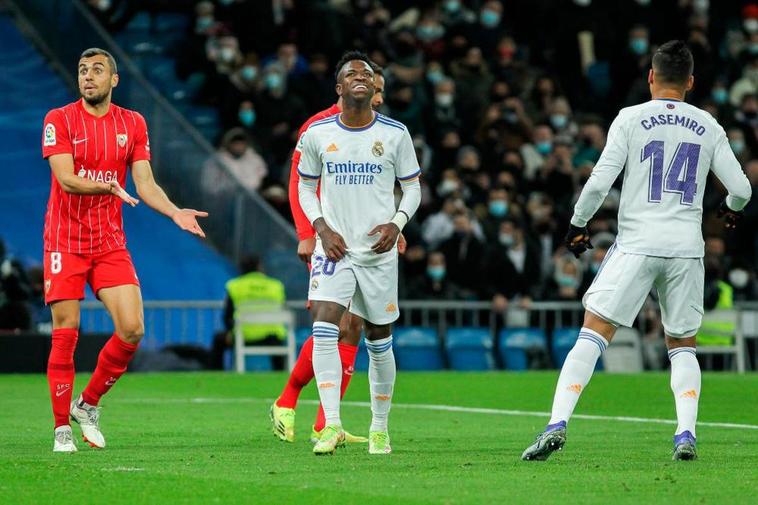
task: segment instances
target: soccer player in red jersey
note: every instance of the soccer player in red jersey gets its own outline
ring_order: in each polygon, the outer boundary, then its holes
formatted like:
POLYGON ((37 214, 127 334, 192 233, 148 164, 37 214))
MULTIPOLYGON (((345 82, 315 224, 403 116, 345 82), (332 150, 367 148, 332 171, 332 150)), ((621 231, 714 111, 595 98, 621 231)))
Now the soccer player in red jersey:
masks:
MULTIPOLYGON (((270 412, 274 435, 283 441, 294 442, 295 408, 301 391, 314 377, 312 362, 313 336, 304 343, 296 363, 280 396, 271 407, 270 412)), ((316 241, 314 229, 300 206, 298 192, 299 174, 297 169, 301 154, 296 148, 292 158, 289 185, 289 199, 299 241, 297 251, 299 258, 308 264, 314 250, 316 241)), ((363 324, 362 319, 346 311, 341 321, 338 348, 342 365, 341 397, 343 397, 352 376, 363 324)), ((373 63, 375 92, 371 105, 375 109, 382 105, 385 82, 381 67, 373 63)), ((341 97, 336 104, 310 117, 300 128, 298 134, 298 140, 313 122, 341 113, 342 107, 341 97)), ((323 409, 320 404, 310 439, 315 442, 325 425, 325 418, 323 409)), ((366 437, 357 437, 346 432, 346 441, 350 443, 367 443, 366 437)), ((405 240, 401 233, 398 243, 398 249, 401 254, 405 252, 406 244, 405 240)))
POLYGON ((93 48, 83 51, 78 64, 78 82, 81 99, 66 106, 49 111, 45 118, 42 145, 43 158, 48 159, 53 174, 44 230, 44 281, 46 302, 51 306, 53 321, 52 346, 48 362, 47 374, 55 423, 54 452, 72 452, 77 451, 68 417, 80 425, 84 441, 93 447, 105 448, 105 440, 99 428, 99 400, 116 382, 125 371, 144 333, 142 301, 138 278, 125 244, 122 215, 123 202, 135 207, 139 202, 125 191, 127 167, 131 169, 138 195, 149 206, 172 219, 182 229, 201 237, 205 236, 195 218, 208 216, 205 212, 177 208, 154 180, 150 162, 150 148, 145 120, 139 113, 111 104, 112 90, 119 82, 116 63, 112 55, 105 50, 93 48), (100 352, 96 368, 87 386, 76 400, 72 401, 74 374, 74 355, 80 319, 80 303, 85 293, 86 282, 105 306, 114 322, 115 332, 100 352))

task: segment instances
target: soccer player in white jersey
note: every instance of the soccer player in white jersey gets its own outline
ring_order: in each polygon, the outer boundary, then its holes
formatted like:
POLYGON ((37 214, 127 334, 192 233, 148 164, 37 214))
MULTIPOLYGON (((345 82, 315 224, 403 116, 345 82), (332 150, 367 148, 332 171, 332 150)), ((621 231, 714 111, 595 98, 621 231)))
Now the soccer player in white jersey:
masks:
POLYGON ((369 453, 386 454, 391 452, 387 425, 396 372, 392 344, 391 325, 399 316, 397 296, 398 264, 396 243, 403 226, 410 220, 420 203, 419 167, 411 138, 405 126, 372 110, 371 100, 374 93, 373 72, 367 56, 363 54, 343 65, 338 74, 336 92, 343 100, 343 108, 340 114, 313 123, 300 139, 299 198, 303 210, 317 233, 317 244, 313 254, 309 295, 313 320, 313 368, 327 423, 312 451, 316 454, 330 454, 345 442, 340 417, 340 385, 342 373, 337 344, 340 318, 349 304, 349 311, 365 320, 366 344, 370 359, 369 372, 372 418, 369 434, 369 453), (403 194, 397 209, 394 198, 395 179, 400 182, 403 194), (319 181, 321 199, 316 198, 319 181))
POLYGON ((548 427, 522 455, 523 460, 543 460, 565 444, 567 425, 579 397, 589 381, 598 359, 612 339, 618 326, 631 326, 651 289, 655 287, 658 293, 671 367, 671 388, 674 395, 678 423, 675 434, 673 460, 696 459, 695 428, 702 378, 696 355, 696 336, 703 314, 704 282, 702 220, 704 190, 709 171, 713 171, 729 193, 719 211, 729 229, 734 227, 751 195, 751 187, 730 147, 724 130, 710 114, 684 102, 685 93, 693 87, 693 58, 684 41, 669 41, 655 51, 648 77, 652 101, 622 109, 610 127, 606 146, 576 204, 566 240, 567 246, 577 257, 591 246, 586 225, 601 205, 615 179, 625 167, 618 219, 620 232, 583 300, 586 311, 583 325, 575 345, 568 355, 559 376, 548 427))

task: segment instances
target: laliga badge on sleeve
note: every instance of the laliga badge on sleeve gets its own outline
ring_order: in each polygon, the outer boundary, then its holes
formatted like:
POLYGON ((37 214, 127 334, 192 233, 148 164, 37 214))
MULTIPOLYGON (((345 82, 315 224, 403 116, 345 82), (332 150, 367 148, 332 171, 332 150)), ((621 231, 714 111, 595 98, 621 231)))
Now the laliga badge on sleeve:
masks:
POLYGON ((56 134, 55 127, 52 123, 48 123, 45 127, 44 134, 44 146, 56 146, 56 134))

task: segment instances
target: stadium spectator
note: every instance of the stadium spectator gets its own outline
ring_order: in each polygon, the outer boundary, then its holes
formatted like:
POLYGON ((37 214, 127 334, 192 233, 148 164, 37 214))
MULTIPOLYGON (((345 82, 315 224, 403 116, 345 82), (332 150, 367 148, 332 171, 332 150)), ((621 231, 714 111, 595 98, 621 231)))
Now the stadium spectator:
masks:
POLYGON ((468 210, 456 210, 453 219, 453 235, 441 244, 439 249, 445 256, 450 279, 466 291, 466 297, 474 298, 481 288, 482 274, 482 259, 485 253, 485 246, 475 233, 470 214, 468 210))
POLYGON ((406 294, 409 299, 422 299, 451 300, 460 299, 463 295, 460 289, 454 282, 449 279, 445 257, 441 252, 436 251, 430 253, 428 257, 426 269, 423 275, 413 277, 408 283, 406 294))
POLYGON ((0 238, 0 330, 28 330, 31 326, 31 315, 27 305, 32 290, 23 267, 19 261, 7 255, 4 242, 0 238))
POLYGON ((522 227, 514 219, 504 219, 499 225, 497 237, 489 246, 485 259, 485 275, 486 283, 483 289, 487 290, 484 294, 487 298, 491 298, 495 307, 500 310, 505 310, 510 302, 517 298, 522 306, 528 306, 531 300, 539 296, 542 275, 540 261, 540 253, 537 245, 528 240, 522 227))
POLYGON ((266 163, 251 145, 249 137, 242 128, 233 128, 224 135, 221 146, 217 152, 217 159, 212 158, 207 161, 204 167, 202 183, 205 188, 212 193, 218 195, 231 193, 232 190, 238 183, 248 191, 255 192, 259 190, 268 172, 266 163))
MULTIPOLYGON (((239 268, 241 275, 228 281, 226 285, 226 295, 223 317, 224 331, 214 335, 213 352, 214 368, 223 369, 223 352, 233 345, 236 317, 247 312, 278 310, 283 307, 285 300, 284 286, 280 281, 265 274, 260 259, 254 256, 247 256, 240 261, 239 268)), ((287 331, 283 325, 240 323, 245 345, 282 345, 286 337, 287 331)), ((271 358, 275 369, 283 370, 284 360, 283 356, 276 356, 271 358)))

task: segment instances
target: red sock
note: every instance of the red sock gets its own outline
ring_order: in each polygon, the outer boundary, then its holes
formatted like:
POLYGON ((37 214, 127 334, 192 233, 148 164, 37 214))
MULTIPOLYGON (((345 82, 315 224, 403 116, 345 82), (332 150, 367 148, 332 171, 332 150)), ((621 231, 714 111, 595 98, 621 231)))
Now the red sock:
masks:
POLYGON ((82 394, 82 398, 86 403, 94 406, 98 405, 101 396, 108 392, 111 388, 126 370, 129 363, 137 349, 138 345, 128 343, 123 341, 114 333, 110 340, 108 341, 99 354, 96 368, 87 386, 82 394))
POLYGON ((312 362, 313 337, 311 335, 305 342, 301 350, 295 365, 289 377, 288 381, 279 398, 276 402, 277 406, 285 408, 296 408, 297 401, 302 390, 314 377, 312 362))
MULTIPOLYGON (((338 349, 342 366, 342 379, 341 383, 340 400, 344 397, 345 392, 354 373, 354 366, 358 350, 358 346, 354 346, 346 343, 338 343, 338 349)), ((321 431, 325 426, 325 415, 322 407, 320 404, 314 426, 315 431, 321 431)))
POLYGON ((55 423, 55 428, 69 424, 69 414, 75 374, 74 365, 74 352, 78 337, 78 329, 67 328, 53 329, 51 349, 47 365, 47 375, 50 392, 55 423))

